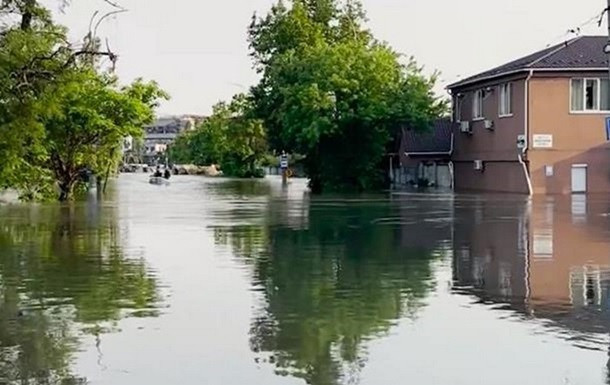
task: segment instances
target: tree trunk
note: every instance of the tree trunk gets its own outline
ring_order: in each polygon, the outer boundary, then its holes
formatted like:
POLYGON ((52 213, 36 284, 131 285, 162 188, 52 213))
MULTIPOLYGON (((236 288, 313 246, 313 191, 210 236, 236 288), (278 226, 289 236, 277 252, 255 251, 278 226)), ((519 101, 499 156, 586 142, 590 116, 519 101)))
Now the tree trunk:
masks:
POLYGON ((74 187, 75 182, 71 179, 69 180, 60 182, 59 185, 60 190, 59 201, 64 202, 69 200, 72 199, 72 198, 74 187))

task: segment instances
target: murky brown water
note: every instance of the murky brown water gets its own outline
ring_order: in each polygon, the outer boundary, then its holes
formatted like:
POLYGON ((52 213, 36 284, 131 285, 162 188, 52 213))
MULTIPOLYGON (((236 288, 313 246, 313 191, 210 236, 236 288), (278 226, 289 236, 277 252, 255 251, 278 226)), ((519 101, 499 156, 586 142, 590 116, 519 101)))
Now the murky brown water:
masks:
POLYGON ((515 196, 382 195, 309 197, 302 181, 283 189, 279 180, 239 181, 176 177, 170 186, 151 186, 144 175, 121 176, 106 203, 92 201, 67 207, 51 205, 0 206, 0 384, 110 384, 114 385, 221 384, 497 384, 609 384, 610 310, 610 199, 602 197, 570 197, 538 198, 531 202, 515 196))

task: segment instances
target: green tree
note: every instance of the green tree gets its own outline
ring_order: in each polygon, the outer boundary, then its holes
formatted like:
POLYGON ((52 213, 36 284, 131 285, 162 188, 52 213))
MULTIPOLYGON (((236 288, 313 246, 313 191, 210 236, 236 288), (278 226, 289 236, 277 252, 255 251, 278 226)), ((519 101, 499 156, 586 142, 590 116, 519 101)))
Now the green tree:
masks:
POLYGON ((254 17, 249 29, 249 40, 255 67, 262 75, 261 81, 252 91, 256 115, 263 120, 268 130, 270 144, 274 150, 288 150, 306 155, 305 165, 312 189, 317 192, 327 189, 351 189, 364 190, 380 186, 384 180, 383 159, 389 148, 400 127, 405 124, 422 129, 426 128, 431 120, 443 112, 445 106, 432 92, 437 76, 425 77, 413 59, 401 64, 401 57, 388 46, 374 39, 371 33, 363 27, 365 15, 360 3, 355 0, 342 3, 334 0, 313 1, 293 0, 289 8, 282 2, 276 3, 265 18, 254 17))
POLYGON ((185 133, 178 138, 172 147, 172 160, 179 163, 193 163, 199 165, 219 164, 226 176, 247 177, 261 175, 260 168, 267 150, 266 133, 261 120, 252 117, 252 108, 250 99, 245 95, 241 94, 235 96, 229 104, 222 102, 214 106, 213 114, 200 125, 195 131, 185 133))
MULTIPOLYGON (((95 36, 95 29, 90 32, 77 49, 68 41, 66 29, 53 23, 49 11, 34 0, 8 0, 0 3, 0 84, 0 153, 4 156, 0 167, 0 187, 12 187, 21 190, 24 197, 37 198, 58 193, 60 201, 70 199, 85 169, 105 176, 115 167, 120 156, 120 147, 123 137, 129 135, 136 136, 141 133, 140 127, 152 119, 157 100, 168 96, 154 84, 139 80, 130 86, 121 88, 110 72, 102 69, 100 58, 108 58, 114 66, 117 57, 112 51, 100 49, 100 39, 95 36)), ((96 24, 104 20, 103 15, 96 24)))
POLYGON ((71 199, 75 185, 80 181, 79 177, 88 170, 101 177, 116 169, 120 160, 122 139, 128 136, 137 137, 142 135, 142 127, 153 120, 153 108, 159 98, 165 96, 155 83, 148 83, 138 80, 128 87, 119 88, 115 77, 98 74, 90 70, 72 72, 67 75, 69 78, 61 82, 44 104, 51 107, 40 119, 45 129, 44 145, 47 155, 38 165, 52 173, 60 188, 60 200, 71 199))

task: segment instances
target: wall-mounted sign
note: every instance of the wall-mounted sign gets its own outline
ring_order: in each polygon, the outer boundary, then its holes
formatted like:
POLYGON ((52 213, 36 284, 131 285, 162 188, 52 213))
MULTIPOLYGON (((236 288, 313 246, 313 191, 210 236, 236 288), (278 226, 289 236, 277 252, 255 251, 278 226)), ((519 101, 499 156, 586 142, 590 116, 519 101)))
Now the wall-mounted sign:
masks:
POLYGON ((537 135, 533 135, 533 148, 553 148, 553 135, 549 135, 545 134, 543 135, 539 134, 537 135))
POLYGON ((545 173, 547 177, 552 177, 554 174, 554 167, 552 166, 547 165, 546 167, 545 165, 545 173))

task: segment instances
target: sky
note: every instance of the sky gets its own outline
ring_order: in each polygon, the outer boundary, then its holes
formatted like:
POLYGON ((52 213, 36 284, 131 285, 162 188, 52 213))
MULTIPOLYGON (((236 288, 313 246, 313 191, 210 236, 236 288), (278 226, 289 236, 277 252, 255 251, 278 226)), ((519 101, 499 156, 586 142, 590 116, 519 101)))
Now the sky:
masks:
MULTIPOLYGON (((244 91, 257 82, 258 76, 252 69, 246 38, 246 30, 254 12, 264 14, 276 0, 116 0, 129 11, 106 20, 100 28, 98 35, 109 40, 110 48, 119 55, 116 72, 125 84, 138 77, 156 81, 173 96, 170 101, 164 102, 158 111, 160 115, 179 114, 209 114, 215 102, 230 99, 232 95, 244 91)), ((574 36, 565 32, 592 21, 581 29, 581 34, 607 34, 606 23, 599 27, 596 20, 590 21, 605 8, 605 0, 409 0, 362 0, 369 19, 368 26, 378 39, 388 42, 396 51, 415 58, 428 74, 438 69, 441 75, 436 91, 442 96, 445 86, 459 79, 546 47, 574 36)), ((77 42, 88 30, 89 22, 95 11, 109 10, 103 0, 72 0, 72 4, 60 13, 54 0, 45 0, 56 13, 56 20, 70 28, 71 38, 77 42)))

